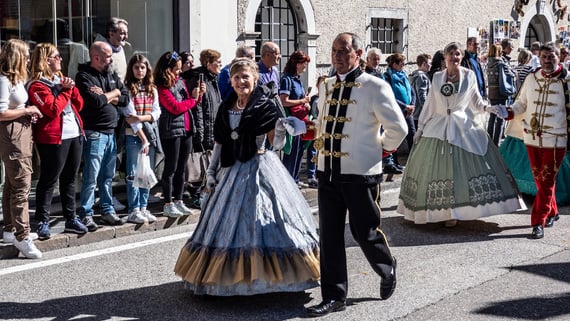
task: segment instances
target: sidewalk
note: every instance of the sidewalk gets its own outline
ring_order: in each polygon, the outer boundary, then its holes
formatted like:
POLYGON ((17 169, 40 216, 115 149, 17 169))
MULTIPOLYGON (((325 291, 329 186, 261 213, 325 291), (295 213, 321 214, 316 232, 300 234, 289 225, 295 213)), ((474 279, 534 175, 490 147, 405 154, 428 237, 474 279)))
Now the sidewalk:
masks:
MULTIPOLYGON (((162 199, 158 202, 149 204, 148 209, 158 218, 157 222, 142 224, 127 223, 127 210, 119 211, 117 213, 125 223, 118 226, 111 226, 105 225, 100 222, 101 217, 97 206, 94 206, 95 214, 94 216, 95 222, 100 225, 98 230, 81 235, 63 232, 64 230, 65 220, 62 215, 58 189, 56 188, 54 192, 54 197, 51 209, 50 229, 51 235, 51 239, 40 241, 36 241, 35 244, 42 252, 92 243, 135 234, 150 232, 166 229, 182 225, 186 225, 196 223, 200 214, 200 210, 196 209, 192 215, 175 218, 171 218, 163 216, 163 206, 162 199)), ((113 191, 114 195, 122 204, 127 205, 126 186, 123 179, 121 182, 113 182, 113 191)), ((18 253, 17 249, 11 244, 0 243, 0 259, 5 259, 17 257, 18 253)), ((33 188, 29 198, 31 227, 34 232, 38 223, 34 220, 35 204, 35 182, 32 183, 33 188)), ((316 207, 317 199, 317 191, 314 189, 303 189, 302 192, 309 203, 310 207, 316 207)), ((0 205, 0 223, 4 222, 0 205)), ((156 188, 150 192, 154 195, 160 197, 160 192, 153 193, 156 188)), ((76 195, 77 206, 79 204, 79 191, 76 195)), ((189 206, 189 199, 185 199, 185 203, 189 206)))

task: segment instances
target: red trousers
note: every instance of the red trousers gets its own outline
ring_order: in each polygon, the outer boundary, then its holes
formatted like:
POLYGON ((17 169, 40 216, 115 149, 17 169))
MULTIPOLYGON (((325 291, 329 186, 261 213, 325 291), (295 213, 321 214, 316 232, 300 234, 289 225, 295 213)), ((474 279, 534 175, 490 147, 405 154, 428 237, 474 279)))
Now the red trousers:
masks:
POLYGON ((555 216, 558 212, 555 195, 555 187, 556 177, 566 152, 566 148, 541 148, 526 145, 531 168, 537 189, 537 192, 531 212, 531 226, 544 225, 547 217, 555 216))

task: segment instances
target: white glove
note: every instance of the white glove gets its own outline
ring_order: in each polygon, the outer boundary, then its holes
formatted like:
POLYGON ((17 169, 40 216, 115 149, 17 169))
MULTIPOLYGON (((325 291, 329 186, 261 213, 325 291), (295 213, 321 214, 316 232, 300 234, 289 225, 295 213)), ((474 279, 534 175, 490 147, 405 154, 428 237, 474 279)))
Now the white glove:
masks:
POLYGON ((413 139, 413 143, 416 144, 418 143, 423 133, 423 130, 422 129, 418 129, 414 135, 413 139))
POLYGON ((486 111, 490 113, 492 113, 503 119, 508 117, 508 114, 507 109, 505 105, 500 104, 498 105, 493 105, 487 106, 486 111))
POLYGON ((280 118, 278 122, 282 122, 282 124, 289 134, 293 136, 297 136, 306 133, 306 126, 305 122, 293 116, 291 116, 284 118, 280 118))
POLYGON ((271 143, 273 146, 275 150, 279 150, 283 148, 285 146, 286 142, 286 135, 287 131, 282 121, 282 119, 278 119, 275 125, 275 128, 273 140, 271 143))

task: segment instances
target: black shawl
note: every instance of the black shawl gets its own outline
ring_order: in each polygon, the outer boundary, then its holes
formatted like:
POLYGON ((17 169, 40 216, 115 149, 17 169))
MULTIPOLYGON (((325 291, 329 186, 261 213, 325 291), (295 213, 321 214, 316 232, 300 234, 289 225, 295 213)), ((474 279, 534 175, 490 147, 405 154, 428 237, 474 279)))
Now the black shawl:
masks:
POLYGON ((253 93, 241 116, 240 122, 237 128, 233 131, 230 127, 228 109, 229 111, 237 100, 237 96, 234 92, 225 100, 221 104, 216 117, 214 128, 214 135, 215 141, 222 144, 221 157, 221 167, 227 167, 232 166, 236 160, 243 162, 247 161, 254 157, 257 153, 258 148, 256 142, 256 136, 264 134, 274 129, 276 121, 281 117, 284 117, 277 95, 273 93, 268 87, 261 85, 255 88, 253 93), (232 132, 237 133, 232 136, 232 132))

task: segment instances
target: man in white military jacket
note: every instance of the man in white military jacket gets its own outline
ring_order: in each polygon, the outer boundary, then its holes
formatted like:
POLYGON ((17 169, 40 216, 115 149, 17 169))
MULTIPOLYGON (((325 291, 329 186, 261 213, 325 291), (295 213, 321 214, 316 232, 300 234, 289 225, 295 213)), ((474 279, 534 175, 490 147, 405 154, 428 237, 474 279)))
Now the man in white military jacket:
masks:
POLYGON ((407 125, 389 84, 383 80, 363 72, 358 65, 363 52, 363 43, 357 35, 350 33, 341 33, 335 38, 332 48, 332 60, 336 73, 335 77, 329 78, 320 86, 319 117, 316 123, 317 138, 313 144, 318 151, 319 205, 321 288, 323 302, 307 309, 308 316, 319 316, 346 309, 347 285, 347 272, 344 236, 344 229, 347 209, 349 213, 351 231, 373 269, 381 277, 380 288, 380 297, 387 300, 392 294, 396 286, 396 262, 391 253, 385 234, 380 228, 381 221, 379 199, 382 170, 382 158, 397 149, 407 133, 407 125), (380 133, 381 125, 385 130, 380 133))

